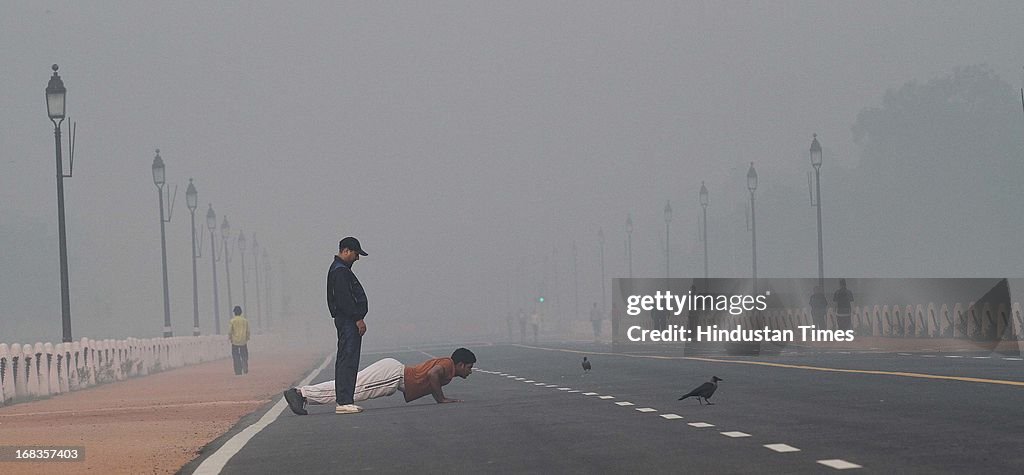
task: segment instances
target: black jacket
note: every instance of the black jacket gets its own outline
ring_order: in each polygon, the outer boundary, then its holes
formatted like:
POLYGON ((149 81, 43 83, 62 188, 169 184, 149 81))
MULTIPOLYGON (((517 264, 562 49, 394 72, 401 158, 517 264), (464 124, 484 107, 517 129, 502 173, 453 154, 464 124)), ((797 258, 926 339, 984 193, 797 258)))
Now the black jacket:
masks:
POLYGON ((358 321, 363 319, 368 312, 367 298, 362 286, 348 265, 336 255, 327 275, 327 302, 332 318, 345 318, 358 321))

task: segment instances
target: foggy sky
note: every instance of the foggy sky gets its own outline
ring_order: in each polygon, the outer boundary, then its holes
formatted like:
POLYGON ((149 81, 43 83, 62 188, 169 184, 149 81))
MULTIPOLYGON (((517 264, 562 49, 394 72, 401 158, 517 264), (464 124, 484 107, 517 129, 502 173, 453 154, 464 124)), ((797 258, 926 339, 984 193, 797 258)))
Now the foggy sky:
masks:
MULTIPOLYGON (((286 294, 293 313, 331 331, 323 296, 325 273, 341 237, 356 235, 369 255, 354 267, 370 296, 369 335, 416 331, 458 335, 487 331, 510 309, 526 307, 543 291, 565 315, 574 313, 572 246, 577 248, 580 315, 601 297, 598 228, 604 228, 606 279, 626 276, 624 221, 632 213, 634 275, 664 276, 664 204, 670 199, 674 212, 670 240, 673 277, 702 275, 702 249, 697 239, 698 193, 702 179, 710 189, 709 226, 711 275, 748 276, 750 244, 743 217, 746 169, 754 161, 764 190, 788 189, 805 219, 758 231, 759 276, 816 276, 814 209, 807 205, 806 176, 811 133, 817 133, 825 149, 822 185, 828 212, 858 205, 854 196, 828 196, 830 172, 857 167, 860 152, 850 128, 863 109, 878 106, 887 90, 948 73, 958 66, 984 64, 1017 89, 1024 55, 1024 6, 1019 2, 433 2, 314 3, 252 2, 101 3, 0 1, 0 223, 7 268, 0 269, 0 341, 60 340, 60 298, 53 137, 43 98, 52 63, 60 64, 70 119, 78 122, 74 177, 65 181, 74 337, 156 336, 163 326, 157 196, 150 169, 156 147, 167 165, 167 183, 179 185, 177 201, 167 234, 174 334, 191 335, 192 311, 189 224, 183 193, 191 176, 200 194, 196 229, 204 227, 207 202, 238 231, 254 233, 271 258, 275 312, 286 294), (39 239, 14 241, 12 229, 39 239), (21 281, 42 282, 29 291, 18 286, 21 281)), ((983 249, 944 249, 976 255, 975 266, 920 266, 895 248, 872 258, 869 270, 839 249, 825 247, 829 275, 947 277, 1017 271, 1024 260, 983 249)), ((208 234, 198 269, 203 333, 213 333, 208 234)), ((218 263, 222 324, 228 320, 223 263, 218 263)), ((231 270, 234 304, 242 300, 238 261, 231 270)), ((249 280, 248 316, 255 318, 255 281, 249 280)), ((825 236, 835 235, 837 219, 826 213, 825 236)), ((1020 168, 1004 172, 1024 179, 1020 168)))

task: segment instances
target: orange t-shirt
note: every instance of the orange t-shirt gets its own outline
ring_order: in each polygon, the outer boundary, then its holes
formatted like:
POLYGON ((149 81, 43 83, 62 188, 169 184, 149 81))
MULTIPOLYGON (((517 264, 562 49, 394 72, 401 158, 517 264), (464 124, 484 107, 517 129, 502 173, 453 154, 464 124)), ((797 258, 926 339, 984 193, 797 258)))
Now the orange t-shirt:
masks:
POLYGON ((447 385, 453 378, 455 374, 454 361, 449 357, 431 359, 415 366, 406 366, 404 370, 404 396, 407 403, 424 396, 432 393, 431 392, 428 373, 434 366, 441 366, 442 370, 440 382, 442 386, 447 385))

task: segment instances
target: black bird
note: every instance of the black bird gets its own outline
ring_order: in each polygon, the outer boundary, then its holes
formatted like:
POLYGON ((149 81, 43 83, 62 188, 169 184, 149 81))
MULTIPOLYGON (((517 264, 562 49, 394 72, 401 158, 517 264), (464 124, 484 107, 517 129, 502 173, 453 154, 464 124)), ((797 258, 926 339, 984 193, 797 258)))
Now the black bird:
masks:
POLYGON ((583 357, 582 366, 582 367, 585 372, 589 372, 591 370, 592 366, 590 361, 588 361, 587 357, 583 357))
POLYGON ((718 386, 718 381, 724 381, 717 376, 713 376, 710 382, 706 382, 701 385, 690 392, 677 399, 682 400, 691 397, 697 397, 699 402, 701 402, 701 397, 709 405, 714 405, 708 399, 714 394, 718 386))

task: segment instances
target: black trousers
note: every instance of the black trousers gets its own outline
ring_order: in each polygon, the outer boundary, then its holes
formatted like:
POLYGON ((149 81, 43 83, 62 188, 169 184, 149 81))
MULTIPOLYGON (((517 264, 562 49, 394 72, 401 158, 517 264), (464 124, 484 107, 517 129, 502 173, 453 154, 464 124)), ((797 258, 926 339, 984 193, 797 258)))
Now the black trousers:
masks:
POLYGON ((340 317, 334 319, 338 338, 338 348, 335 372, 336 402, 340 405, 353 404, 353 400, 361 350, 361 338, 354 320, 340 317))
POLYGON ((238 345, 232 345, 232 355, 234 366, 235 375, 248 374, 248 356, 247 345, 236 346, 238 345))

